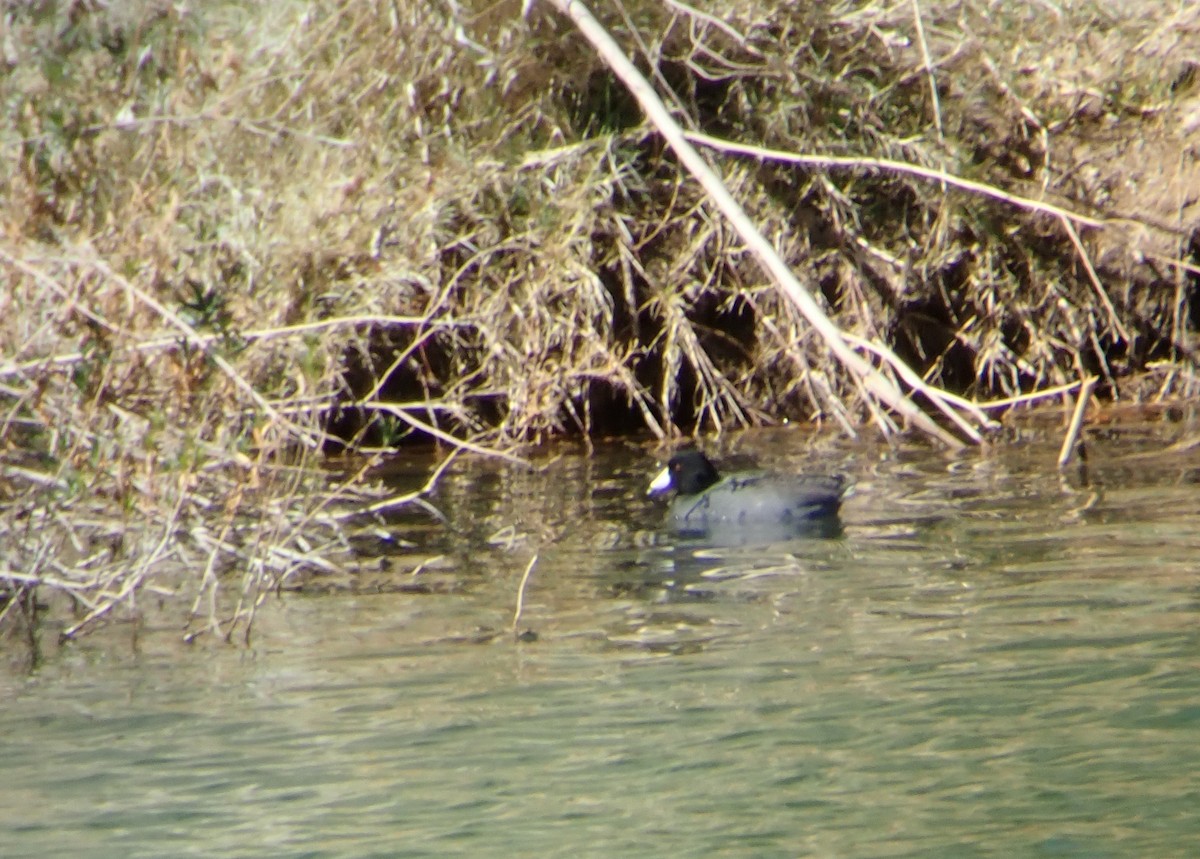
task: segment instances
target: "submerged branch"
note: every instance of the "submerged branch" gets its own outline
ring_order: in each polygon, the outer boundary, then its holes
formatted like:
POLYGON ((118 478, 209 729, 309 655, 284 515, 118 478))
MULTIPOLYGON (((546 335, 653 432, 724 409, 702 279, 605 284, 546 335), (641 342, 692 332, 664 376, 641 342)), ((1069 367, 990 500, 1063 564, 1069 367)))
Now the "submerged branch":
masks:
POLYGON ((1071 421, 1063 441, 1057 461, 1059 469, 1065 468, 1075 457, 1081 446, 1079 438, 1087 408, 1093 390, 1098 380, 1096 376, 1089 376, 1082 383, 1077 399, 1071 421))

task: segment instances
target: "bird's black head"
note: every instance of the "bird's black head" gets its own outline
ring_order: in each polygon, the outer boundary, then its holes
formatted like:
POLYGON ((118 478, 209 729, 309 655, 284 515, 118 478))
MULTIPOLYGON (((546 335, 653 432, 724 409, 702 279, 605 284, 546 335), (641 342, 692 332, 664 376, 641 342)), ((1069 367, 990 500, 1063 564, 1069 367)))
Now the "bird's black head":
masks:
POLYGON ((679 451, 671 457, 666 467, 655 478, 648 489, 648 494, 658 494, 673 488, 679 495, 686 496, 698 494, 719 481, 720 477, 715 467, 701 451, 693 449, 679 451))

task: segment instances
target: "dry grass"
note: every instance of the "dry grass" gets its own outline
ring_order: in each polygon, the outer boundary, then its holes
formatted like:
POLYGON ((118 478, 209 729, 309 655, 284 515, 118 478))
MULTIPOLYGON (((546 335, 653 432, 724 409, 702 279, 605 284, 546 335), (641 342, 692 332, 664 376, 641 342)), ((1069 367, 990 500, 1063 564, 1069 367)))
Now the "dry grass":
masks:
MULTIPOLYGON (((122 4, 38 3, 6 7, 0 73, 0 271, 0 403, 4 410, 0 577, 10 592, 7 616, 37 611, 34 587, 70 601, 75 632, 157 595, 181 597, 191 609, 188 632, 244 633, 260 598, 298 569, 333 567, 350 557, 343 510, 382 494, 359 486, 331 497, 316 465, 323 450, 387 448, 416 438, 491 453, 567 433, 725 429, 793 418, 861 425, 871 407, 650 131, 631 100, 568 24, 537 5, 526 21, 518 3, 403 3, 173 4, 144 0, 122 4)), ((730 188, 854 342, 890 344, 924 379, 971 397, 1013 396, 1095 374, 1110 397, 1146 368, 1160 375, 1153 396, 1193 395, 1200 179, 1190 148, 1200 112, 1194 57, 1200 56, 1200 13, 1150 4, 855 4, 624 2, 596 9, 694 132, 812 160, 711 151, 730 188)))

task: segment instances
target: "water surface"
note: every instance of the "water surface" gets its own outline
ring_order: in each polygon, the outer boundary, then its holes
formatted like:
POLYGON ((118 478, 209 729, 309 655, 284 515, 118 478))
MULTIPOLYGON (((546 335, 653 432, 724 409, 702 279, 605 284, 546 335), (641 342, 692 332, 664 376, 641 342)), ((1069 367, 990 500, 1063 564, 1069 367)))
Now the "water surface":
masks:
MULTIPOLYGON (((532 473, 490 463, 466 463, 445 476, 436 500, 453 530, 414 514, 386 525, 398 542, 358 583, 312 581, 267 606, 250 648, 179 648, 174 634, 112 634, 66 649, 29 675, 12 672, 0 681, 0 843, 3 856, 785 856, 900 857, 1189 855, 1200 833, 1200 627, 1196 559, 1200 541, 1200 464, 1190 452, 1162 455, 1167 433, 1114 430, 1092 441, 1087 475, 1054 470, 1055 438, 1018 439, 994 451, 949 455, 912 445, 894 450, 776 432, 740 436, 722 453, 786 471, 819 468, 852 472, 860 488, 846 506, 843 537, 724 548, 674 543, 656 531, 658 509, 641 495, 655 458, 640 447, 616 446, 587 455, 562 449, 532 473), (516 642, 510 630, 520 577, 535 554, 520 626, 533 641, 516 642)), ((398 468, 397 483, 423 482, 429 462, 415 456, 398 468)))

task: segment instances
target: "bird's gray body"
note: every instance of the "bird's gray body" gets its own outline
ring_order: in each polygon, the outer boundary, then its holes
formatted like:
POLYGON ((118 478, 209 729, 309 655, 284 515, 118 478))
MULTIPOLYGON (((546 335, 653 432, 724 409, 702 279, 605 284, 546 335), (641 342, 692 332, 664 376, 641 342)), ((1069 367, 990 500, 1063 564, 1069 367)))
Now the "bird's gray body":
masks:
POLYGON ((671 502, 668 517, 670 523, 689 530, 716 524, 801 524, 835 516, 849 488, 842 476, 798 476, 790 479, 755 473, 729 475, 702 492, 694 495, 677 495, 671 502))

